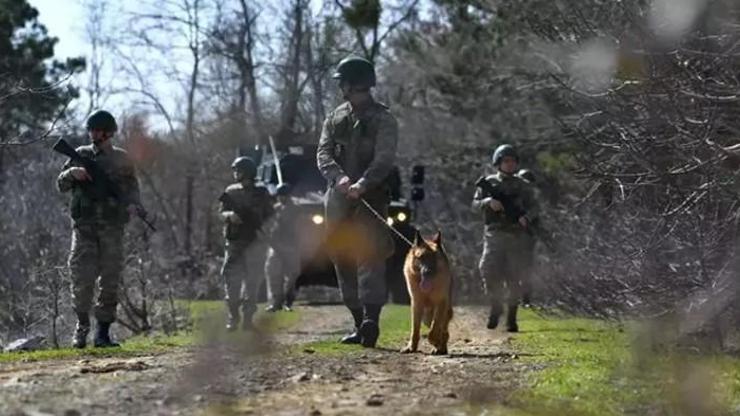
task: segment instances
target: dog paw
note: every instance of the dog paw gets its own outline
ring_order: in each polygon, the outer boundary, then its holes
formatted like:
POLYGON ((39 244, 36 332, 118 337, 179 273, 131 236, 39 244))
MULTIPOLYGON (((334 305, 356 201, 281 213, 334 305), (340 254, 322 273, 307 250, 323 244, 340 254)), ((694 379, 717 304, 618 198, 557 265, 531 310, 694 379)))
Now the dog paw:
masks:
POLYGON ((412 353, 416 352, 416 348, 414 348, 410 346, 407 346, 399 351, 404 354, 412 353))
POLYGON ((432 355, 447 355, 448 353, 446 346, 445 348, 434 348, 432 352, 432 355))

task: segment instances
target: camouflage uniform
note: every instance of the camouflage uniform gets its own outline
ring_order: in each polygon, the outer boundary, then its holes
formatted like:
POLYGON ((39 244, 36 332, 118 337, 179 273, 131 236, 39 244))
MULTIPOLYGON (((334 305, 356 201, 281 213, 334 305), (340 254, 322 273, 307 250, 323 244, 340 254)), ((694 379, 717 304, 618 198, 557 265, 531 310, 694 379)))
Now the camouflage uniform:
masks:
POLYGON ((359 201, 350 200, 334 188, 336 181, 346 174, 352 182, 360 182, 366 190, 362 197, 383 217, 387 216, 389 201, 389 193, 384 181, 393 167, 398 139, 398 123, 385 105, 372 101, 362 111, 356 112, 348 101, 343 103, 330 113, 324 123, 317 153, 318 168, 329 184, 325 197, 325 210, 329 241, 329 247, 345 305, 352 311, 361 310, 362 306, 375 305, 379 308, 386 302, 387 294, 385 279, 385 260, 393 253, 394 245, 388 229, 359 201))
POLYGON ((221 272, 224 283, 225 298, 231 317, 237 317, 241 306, 244 316, 244 323, 246 327, 250 326, 251 317, 256 309, 257 293, 261 282, 267 244, 259 234, 259 229, 272 212, 272 200, 266 188, 249 183, 237 183, 229 185, 224 192, 234 203, 235 207, 229 207, 227 203, 221 202, 220 212, 235 211, 242 221, 239 225, 226 220, 224 225, 225 247, 225 256, 221 272))
MULTIPOLYGON (((72 193, 70 208, 73 225, 72 241, 69 262, 71 277, 72 302, 75 311, 78 315, 87 315, 92 307, 94 289, 96 278, 99 286, 99 293, 94 306, 95 316, 98 322, 111 323, 115 321, 119 287, 123 265, 123 244, 124 226, 130 218, 125 205, 111 198, 98 198, 86 184, 75 180, 69 169, 78 165, 69 160, 56 180, 59 191, 72 193)), ((118 187, 122 195, 122 199, 133 204, 139 204, 139 190, 134 167, 126 151, 117 147, 101 150, 90 144, 76 149, 81 156, 93 159, 118 187)))
POLYGON ((268 282, 268 297, 274 309, 280 309, 283 305, 290 306, 291 300, 286 301, 286 296, 293 293, 295 282, 300 274, 302 254, 297 226, 298 216, 298 208, 290 199, 289 203, 276 205, 274 220, 269 230, 269 242, 270 246, 265 264, 265 272, 268 282))
MULTIPOLYGON (((516 312, 521 294, 521 282, 525 277, 531 260, 532 238, 520 224, 509 219, 504 212, 494 212, 484 200, 489 196, 483 189, 477 188, 472 206, 483 213, 485 222, 484 247, 479 265, 479 269, 491 300, 491 319, 488 327, 495 327, 503 310, 503 301, 508 305, 507 324, 510 328, 516 328, 516 312)), ((500 172, 485 179, 513 200, 513 204, 523 211, 530 222, 537 219, 538 208, 529 184, 517 176, 500 172)))

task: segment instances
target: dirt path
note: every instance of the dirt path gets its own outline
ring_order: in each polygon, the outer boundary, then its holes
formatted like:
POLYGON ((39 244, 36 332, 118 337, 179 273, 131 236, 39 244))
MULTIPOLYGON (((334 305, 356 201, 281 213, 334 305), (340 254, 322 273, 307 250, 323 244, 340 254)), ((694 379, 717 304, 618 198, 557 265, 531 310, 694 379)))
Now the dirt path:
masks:
POLYGON ((482 331, 484 311, 476 308, 457 308, 451 329, 450 356, 441 357, 424 354, 401 355, 397 351, 401 344, 389 349, 367 350, 351 356, 319 356, 309 351, 287 354, 284 347, 317 340, 338 338, 350 324, 343 306, 305 307, 300 318, 307 324, 280 333, 269 339, 242 339, 232 342, 129 359, 112 358, 75 361, 0 364, 0 415, 122 415, 253 414, 300 415, 371 414, 445 414, 469 404, 501 402, 521 378, 517 374, 524 370, 507 347, 507 338, 499 332, 482 331), (237 412, 226 412, 224 403, 237 412))

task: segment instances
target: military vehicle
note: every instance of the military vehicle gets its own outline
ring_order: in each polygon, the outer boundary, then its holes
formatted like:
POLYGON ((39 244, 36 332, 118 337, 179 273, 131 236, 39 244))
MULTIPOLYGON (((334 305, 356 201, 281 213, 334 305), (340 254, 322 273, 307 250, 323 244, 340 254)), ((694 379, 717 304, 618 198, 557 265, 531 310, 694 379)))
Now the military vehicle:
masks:
MULTIPOLYGON (((255 149, 250 156, 254 158, 258 165, 257 180, 261 181, 273 194, 281 181, 291 185, 291 195, 301 208, 302 218, 299 222, 303 227, 298 234, 303 253, 302 264, 302 272, 297 281, 296 290, 303 286, 318 285, 337 286, 337 279, 332 265, 325 250, 325 232, 323 198, 327 185, 316 164, 317 145, 288 146, 285 151, 278 151, 277 163, 269 146, 262 146, 255 149)), ((417 229, 413 225, 415 206, 424 199, 424 166, 414 166, 412 170, 412 191, 409 199, 403 198, 401 190, 401 176, 397 165, 387 179, 391 195, 391 202, 386 223, 412 242, 417 229)), ((395 233, 391 232, 395 243, 395 251, 393 256, 387 260, 386 278, 391 302, 396 303, 410 303, 402 268, 409 245, 395 233)))

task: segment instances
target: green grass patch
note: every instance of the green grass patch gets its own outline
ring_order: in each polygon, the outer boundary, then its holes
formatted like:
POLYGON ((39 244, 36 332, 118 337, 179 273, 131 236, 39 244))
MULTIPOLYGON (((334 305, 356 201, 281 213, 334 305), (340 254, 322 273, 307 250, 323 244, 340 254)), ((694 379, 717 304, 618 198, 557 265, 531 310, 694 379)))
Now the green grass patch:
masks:
MULTIPOLYGON (((37 361, 46 360, 77 359, 101 357, 130 357, 162 353, 175 348, 185 347, 199 344, 216 339, 231 340, 237 340, 244 335, 240 330, 228 335, 224 330, 225 314, 224 302, 220 301, 197 301, 177 300, 177 306, 188 312, 192 324, 189 328, 172 334, 138 335, 127 339, 122 342, 120 347, 114 348, 94 348, 90 346, 84 349, 67 348, 49 349, 28 352, 0 353, 0 363, 37 361)), ((274 332, 290 328, 300 320, 300 312, 293 311, 289 312, 268 313, 264 311, 264 305, 259 305, 258 310, 254 318, 254 322, 259 329, 266 332, 274 332)), ((92 344, 92 332, 87 340, 92 344)))
MULTIPOLYGON (((404 305, 388 304, 382 309, 380 326, 381 326, 380 336, 378 340, 378 347, 397 350, 401 348, 407 340, 410 329, 410 311, 409 307, 404 305)), ((337 341, 346 333, 340 333, 334 338, 315 342, 295 347, 294 352, 300 352, 309 349, 319 354, 330 355, 355 354, 360 354, 364 349, 359 345, 349 345, 341 344, 337 341)), ((348 310, 346 315, 350 316, 348 310)))
POLYGON ((625 325, 600 320, 565 317, 543 317, 525 309, 521 315, 520 327, 523 331, 512 339, 512 348, 522 354, 521 363, 545 366, 542 370, 531 372, 528 376, 528 388, 514 393, 513 398, 520 409, 534 415, 564 414, 573 415, 612 415, 652 413, 657 409, 666 414, 693 414, 685 408, 686 391, 703 390, 699 397, 706 401, 711 414, 729 414, 740 405, 740 360, 727 356, 709 356, 689 355, 672 352, 646 352, 646 348, 634 348, 639 325, 633 324, 625 325))
POLYGON ((0 354, 0 363, 13 362, 24 362, 48 360, 77 359, 103 357, 130 357, 162 353, 173 348, 191 345, 193 340, 192 334, 182 332, 171 335, 143 336, 132 337, 122 343, 120 347, 114 348, 93 348, 89 346, 84 349, 68 348, 48 349, 26 352, 16 352, 0 354))

